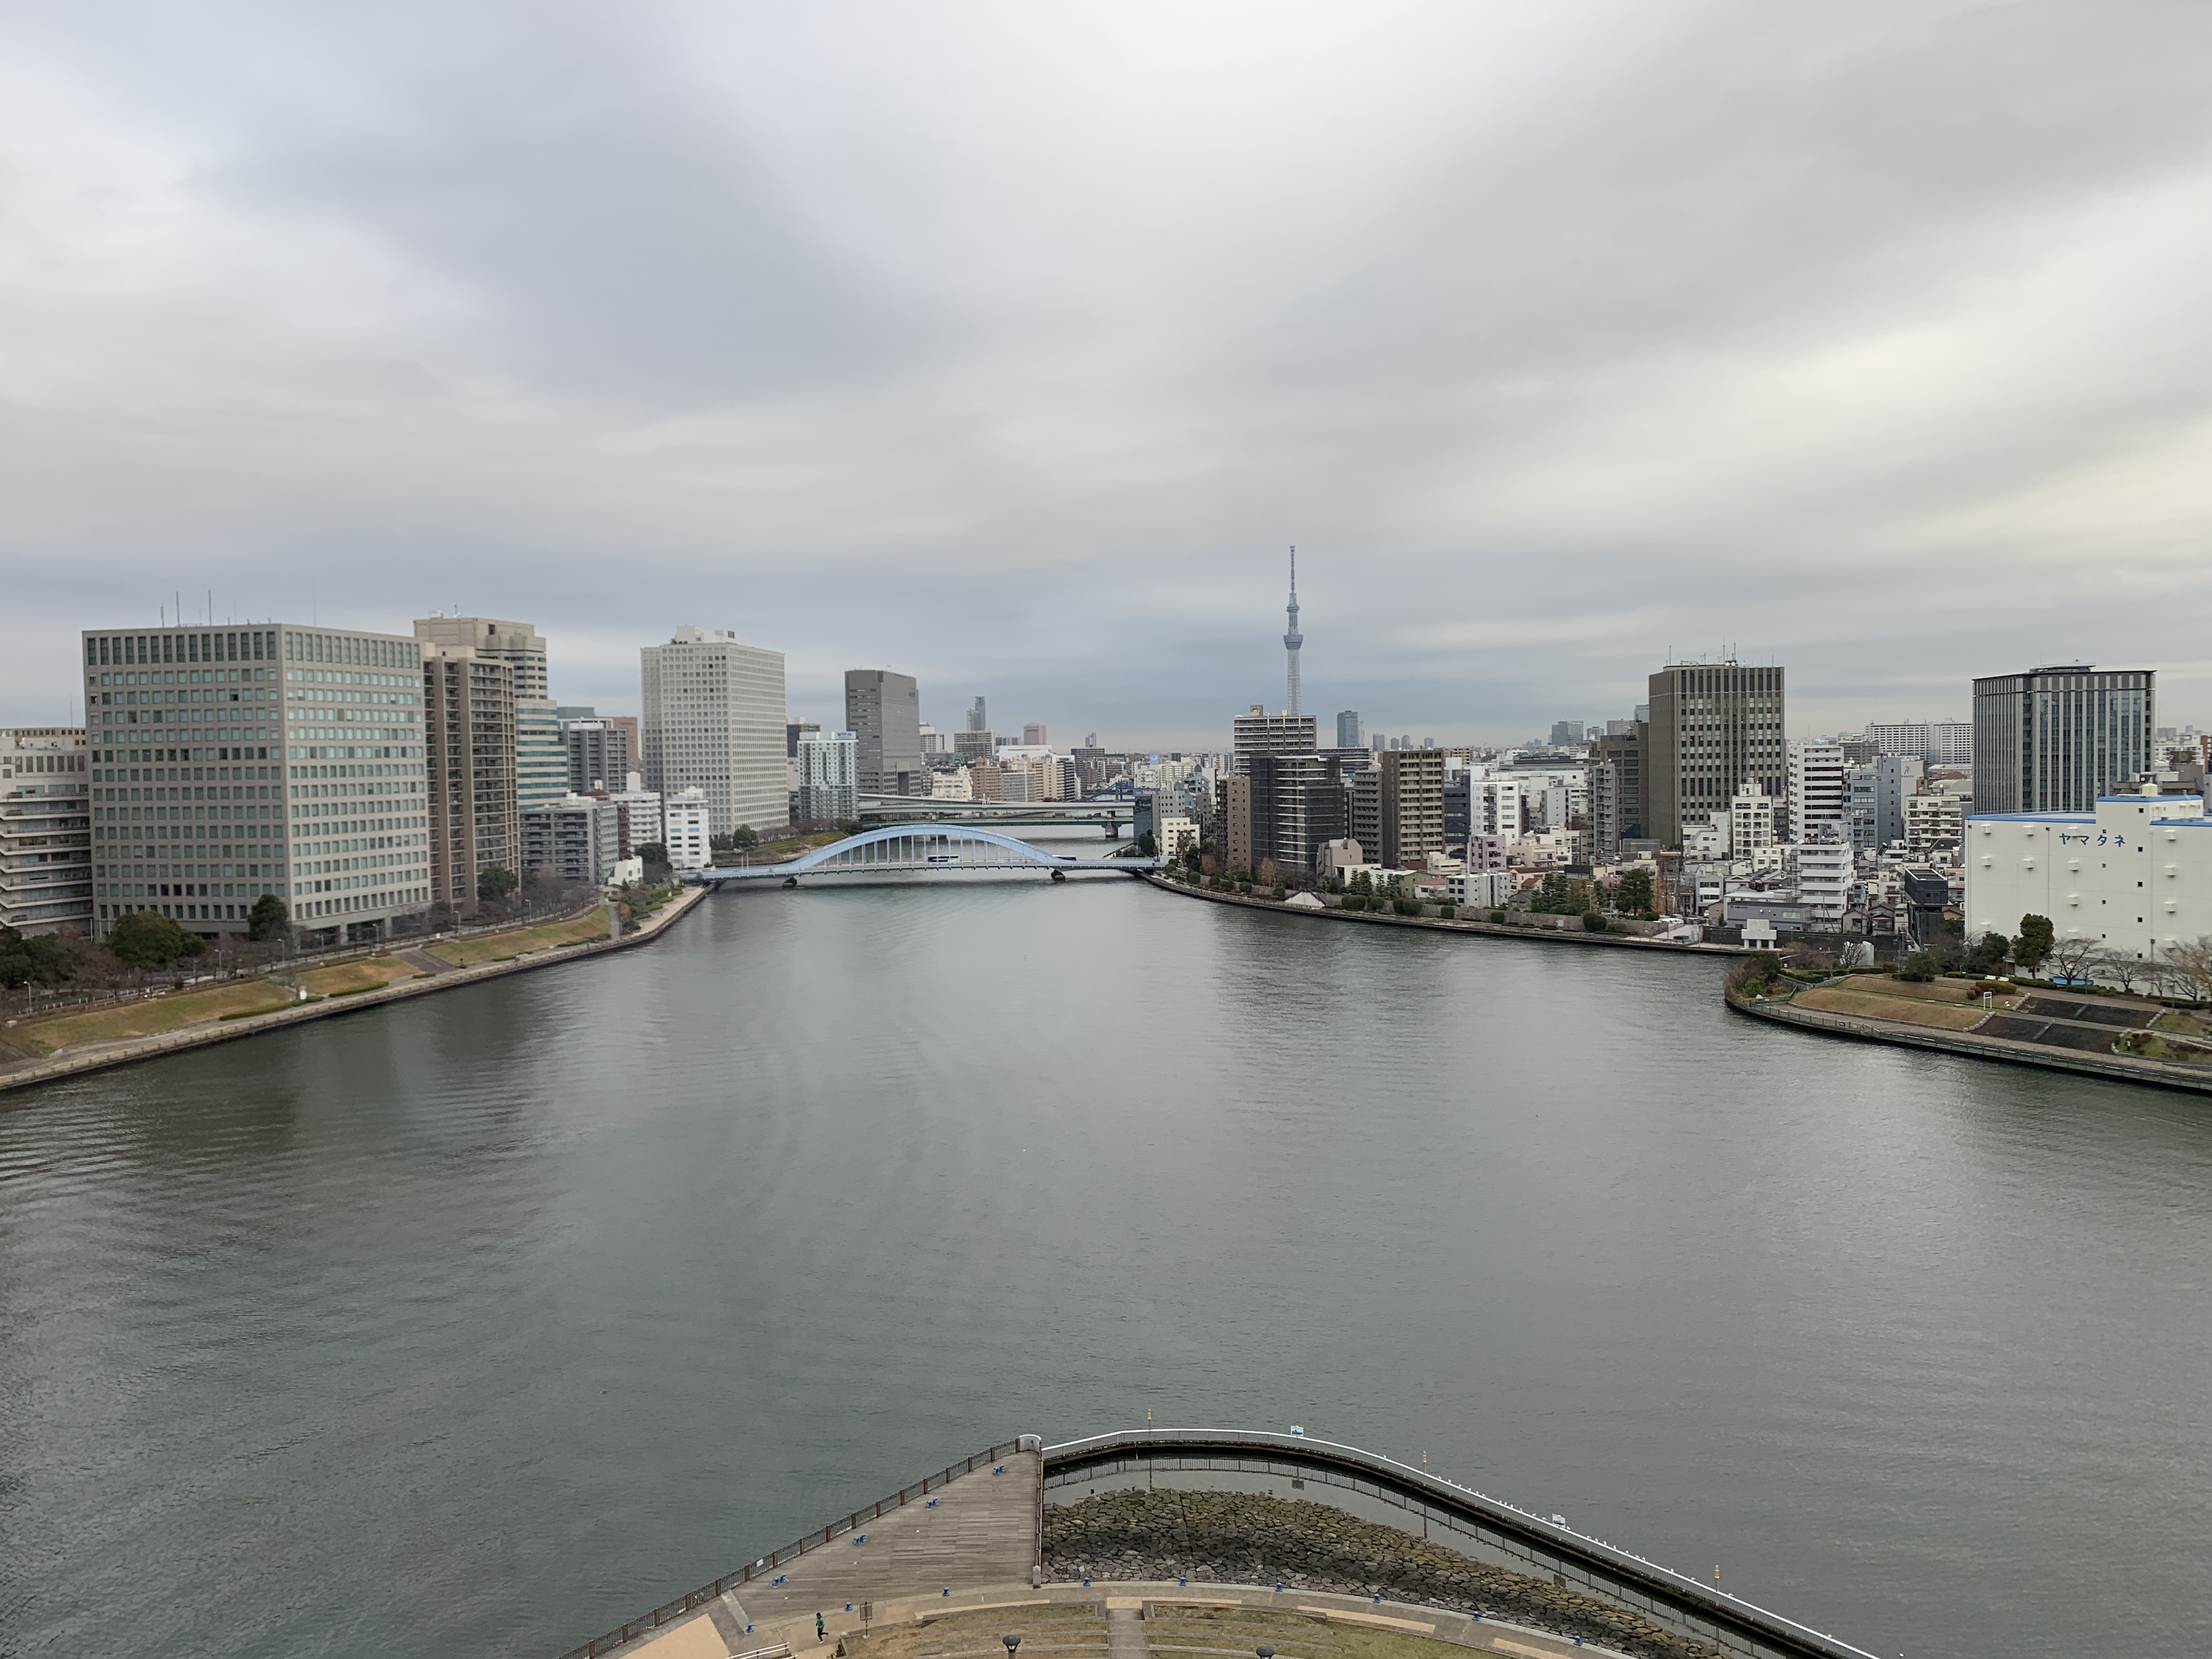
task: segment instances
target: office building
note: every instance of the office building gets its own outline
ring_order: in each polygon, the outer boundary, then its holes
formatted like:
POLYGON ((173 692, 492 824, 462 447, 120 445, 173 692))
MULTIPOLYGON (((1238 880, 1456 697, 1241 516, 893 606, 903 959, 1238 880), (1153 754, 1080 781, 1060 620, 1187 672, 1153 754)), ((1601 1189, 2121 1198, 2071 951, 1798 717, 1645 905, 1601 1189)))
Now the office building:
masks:
POLYGON ((846 726, 857 744, 858 787, 862 793, 925 796, 930 793, 929 772, 921 750, 918 685, 913 678, 884 670, 850 670, 845 674, 846 726))
POLYGON ((1594 846, 1599 856, 1619 857, 1625 842, 1644 837, 1645 805, 1643 757, 1647 738, 1646 728, 1636 721, 1609 721, 1607 732, 1591 742, 1588 782, 1589 796, 1589 813, 1594 846))
POLYGON ((2159 795, 2152 784, 2140 792, 2100 797, 2091 811, 1974 815, 1966 820, 1965 928, 1969 939, 1990 932, 2015 935, 2025 914, 2047 917, 2058 940, 2088 939, 2106 951, 2139 962, 2212 934, 2212 824, 2200 795, 2159 795))
POLYGON ((1873 745, 1875 753, 1906 755, 1921 759, 1925 766, 1971 765, 1972 758, 1972 722, 1948 720, 1944 721, 1869 723, 1863 733, 1863 739, 1873 745))
POLYGON ((712 863, 708 809, 704 792, 695 788, 662 798, 663 837, 672 869, 680 871, 707 868, 712 863))
POLYGON ((1443 851, 1443 794, 1444 757, 1440 750, 1430 749, 1389 750, 1378 758, 1376 813, 1377 858, 1387 867, 1410 868, 1424 860, 1429 853, 1443 851))
POLYGON ((1268 714, 1261 705, 1251 705, 1246 714, 1234 718, 1232 744, 1234 764, 1241 770, 1246 757, 1256 754, 1311 755, 1318 751, 1316 717, 1285 714, 1268 714))
POLYGON ((515 766, 514 671, 510 660, 480 654, 470 647, 427 644, 422 665, 428 820, 433 898, 467 915, 476 909, 480 875, 495 868, 518 874, 523 866, 515 766))
POLYGON ((1846 777, 1846 822, 1850 842, 1856 853, 1874 851, 1903 842, 1905 837, 1905 802, 1920 789, 1924 769, 1918 757, 1901 754, 1881 754, 1863 764, 1850 768, 1846 777))
POLYGON ((1784 833, 1791 842, 1804 842, 1842 833, 1847 815, 1847 781, 1850 765, 1841 744, 1796 740, 1787 744, 1786 760, 1787 776, 1784 833))
POLYGON ((1047 726, 1044 723, 1031 722, 1024 725, 1023 729, 1022 745, 1028 747, 1042 746, 1048 744, 1047 726))
POLYGON ((857 817, 860 748, 856 734, 848 731, 801 738, 799 742, 797 799, 794 823, 810 824, 849 820, 857 817))
POLYGON ((760 831, 784 824, 791 807, 787 781, 785 664, 782 653, 755 647, 734 633, 687 625, 678 629, 667 643, 641 650, 643 701, 644 782, 665 799, 694 787, 706 794, 713 835, 730 834, 743 825, 760 831))
POLYGON ((557 706, 550 696, 547 643, 532 624, 482 617, 435 616, 414 622, 414 638, 427 644, 469 647, 483 657, 507 663, 513 672, 518 801, 524 809, 563 798, 569 791, 570 768, 557 706))
POLYGON ((93 933, 94 886, 91 852, 91 769, 83 728, 51 726, 0 729, 0 923, 23 934, 51 934, 66 927, 88 937, 93 933))
POLYGON ((619 811, 612 801, 597 797, 570 796, 525 811, 521 815, 524 868, 554 876, 567 882, 603 885, 611 880, 620 851, 619 811))
POLYGON ((1549 742, 1552 746, 1557 748, 1570 748, 1582 744, 1585 739, 1585 723, 1580 720, 1564 720, 1554 722, 1551 728, 1549 742))
POLYGON ((242 931, 253 902, 264 894, 285 900, 295 927, 317 944, 384 938, 394 919, 431 902, 421 646, 414 638, 272 623, 249 628, 172 628, 153 631, 88 630, 82 635, 92 792, 94 933, 102 935, 122 914, 151 908, 206 933, 242 931))
POLYGON ((1681 846, 1686 824, 1706 823, 1711 811, 1726 810, 1738 787, 1748 779, 1774 799, 1785 798, 1784 671, 1778 666, 1758 667, 1727 661, 1716 664, 1673 663, 1649 678, 1649 737, 1643 757, 1646 803, 1645 835, 1672 848, 1681 846))
POLYGON ((1973 681, 1974 812, 2092 812, 2101 798, 2126 792, 2154 767, 2154 670, 2098 671, 2092 664, 2045 666, 2021 674, 1978 678, 1973 681))
POLYGON ((1364 750, 1367 744, 1362 720, 1357 710, 1344 710, 1336 714, 1336 733, 1335 746, 1339 750, 1364 750))

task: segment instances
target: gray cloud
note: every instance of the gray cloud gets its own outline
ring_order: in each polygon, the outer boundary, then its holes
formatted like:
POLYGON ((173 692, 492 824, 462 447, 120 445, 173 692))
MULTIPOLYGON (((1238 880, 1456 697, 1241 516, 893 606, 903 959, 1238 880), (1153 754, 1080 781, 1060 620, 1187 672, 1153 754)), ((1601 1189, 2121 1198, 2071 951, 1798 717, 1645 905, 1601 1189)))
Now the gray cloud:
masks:
POLYGON ((0 532, 16 639, 0 673, 10 718, 35 719, 76 627, 151 615, 173 593, 389 626, 444 603, 534 618, 553 638, 563 696, 633 704, 636 647, 687 619, 733 627, 790 652, 794 708, 833 716, 838 670, 887 662, 921 674, 936 719, 984 690, 1000 712, 1126 742, 1219 742, 1229 712, 1279 695, 1282 547, 1302 547, 1310 702, 1437 736, 1517 738, 1552 718, 1622 712, 1666 653, 1735 648, 1790 666, 1798 725, 1962 711, 1968 676, 2069 653, 2161 667, 2172 715, 2212 718, 2201 646, 2212 466, 2204 286, 2212 255, 2212 13, 2177 4, 1207 9, 391 6, 351 11, 216 3, 194 9, 20 8, 0 27, 0 532))

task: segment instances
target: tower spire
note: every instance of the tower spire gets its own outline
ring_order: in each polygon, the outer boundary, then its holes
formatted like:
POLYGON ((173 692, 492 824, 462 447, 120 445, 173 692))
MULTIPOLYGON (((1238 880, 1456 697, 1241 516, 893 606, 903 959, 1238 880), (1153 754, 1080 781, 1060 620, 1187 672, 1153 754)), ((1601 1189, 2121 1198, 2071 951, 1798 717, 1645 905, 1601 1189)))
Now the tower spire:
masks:
POLYGON ((1287 630, 1283 640, 1287 657, 1287 695, 1286 713, 1294 716, 1301 714, 1300 653, 1303 640, 1298 623, 1299 608, 1296 587, 1296 552, 1294 544, 1290 550, 1290 587, 1287 607, 1287 630))

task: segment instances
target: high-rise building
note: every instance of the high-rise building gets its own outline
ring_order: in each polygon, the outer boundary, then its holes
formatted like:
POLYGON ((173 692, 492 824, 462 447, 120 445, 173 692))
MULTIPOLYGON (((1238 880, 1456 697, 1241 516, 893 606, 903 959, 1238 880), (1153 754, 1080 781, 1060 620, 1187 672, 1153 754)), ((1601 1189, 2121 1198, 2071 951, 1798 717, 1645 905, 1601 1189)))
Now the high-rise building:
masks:
POLYGON ((479 654, 469 646, 425 645, 422 676, 432 896, 467 915, 477 908, 478 877, 494 868, 520 873, 522 856, 515 769, 514 671, 509 660, 479 654))
POLYGON ((2086 664, 2039 667, 2027 673, 1977 678, 1973 682, 1973 812, 2094 812, 2098 799, 2126 792, 2154 765, 2154 670, 2103 671, 2086 664))
POLYGON ((94 884, 91 854, 90 767, 84 728, 52 726, 0 729, 0 923, 22 934, 52 933, 66 926, 88 936, 93 931, 94 884))
POLYGON ((713 834, 728 834, 744 825, 758 830, 782 825, 790 811, 786 760, 785 665, 782 653, 755 647, 734 633, 687 625, 676 629, 669 643, 641 648, 645 782, 665 798, 695 787, 706 793, 713 834))
POLYGON ((93 801, 94 933, 129 911, 155 909, 203 932, 242 931, 253 902, 266 894, 286 901, 295 926, 319 943, 384 938, 394 917, 422 909, 432 900, 425 776, 422 647, 414 638, 271 623, 252 628, 172 628, 154 631, 88 630, 82 635, 93 801))
POLYGON ((1445 757, 1440 750, 1408 749, 1386 752, 1380 759, 1376 808, 1379 861, 1389 867, 1411 868, 1429 853, 1443 851, 1443 792, 1445 757))
POLYGON ((1228 872, 1249 872, 1256 866, 1252 781, 1247 776, 1231 775, 1218 779, 1216 787, 1216 810, 1224 869, 1228 872))
POLYGON ((966 730, 971 732, 981 732, 989 731, 986 697, 979 695, 975 699, 966 718, 966 730))
POLYGON ((1232 742, 1234 764, 1241 768, 1246 757, 1256 754, 1316 754, 1318 749, 1316 718, 1285 713, 1269 715, 1261 705, 1250 705, 1247 714, 1234 718, 1232 742))
POLYGON ((1365 747, 1365 737, 1360 715, 1357 710, 1343 710, 1336 714, 1336 747, 1340 750, 1361 749, 1365 747))
POLYGON ((1048 744, 1048 728, 1045 723, 1032 722, 1024 724, 1022 743, 1026 747, 1043 746, 1048 744))
POLYGON ((917 681, 911 677, 881 670, 851 670, 845 676, 846 725, 857 742, 858 788, 865 793, 926 796, 931 792, 927 768, 922 757, 917 681))
POLYGON ((414 638, 428 644, 468 647, 484 657, 509 664, 514 682, 517 799, 522 810, 566 798, 570 786, 569 758, 556 703, 551 699, 547 643, 532 624, 482 617, 435 616, 414 621, 414 638))
POLYGON ((1778 799, 1785 794, 1786 773, 1784 736, 1784 671, 1778 666, 1756 667, 1729 661, 1716 664, 1673 664, 1649 678, 1650 736, 1643 760, 1647 805, 1646 835, 1670 848, 1682 846, 1686 823, 1706 823, 1712 811, 1725 811, 1739 785, 1748 780, 1778 799))
POLYGON ((580 794, 619 788, 630 772, 638 769, 628 730, 616 723, 594 717, 565 719, 560 722, 567 755, 567 789, 569 793, 580 794))
POLYGON ((1554 722, 1551 729, 1549 740, 1552 746, 1563 748, 1578 745, 1584 742, 1585 722, 1571 720, 1562 720, 1554 722))
POLYGON ((1257 754, 1248 758, 1244 775, 1250 781, 1254 868, 1259 860, 1271 859, 1279 866, 1305 870, 1314 869, 1322 847, 1346 834, 1345 793, 1334 779, 1329 766, 1319 755, 1257 754))
POLYGON ((1286 714, 1297 717, 1302 712, 1300 661, 1303 637, 1299 629, 1299 607, 1297 597, 1295 547, 1290 551, 1290 588, 1286 609, 1287 626, 1283 642, 1286 652, 1286 714))
POLYGON ((1792 739, 1786 745, 1785 838, 1801 843, 1843 835, 1847 815, 1847 780, 1850 766, 1841 744, 1792 739))
POLYGON ((1646 811, 1644 757, 1648 740, 1648 728, 1638 721, 1608 721, 1606 733, 1591 742, 1589 779, 1590 824, 1595 848, 1601 855, 1617 856, 1626 841, 1644 838, 1646 811))
POLYGON ((860 745, 855 732, 841 732, 803 737, 799 742, 797 799, 794 822, 803 824, 854 819, 858 812, 860 745))

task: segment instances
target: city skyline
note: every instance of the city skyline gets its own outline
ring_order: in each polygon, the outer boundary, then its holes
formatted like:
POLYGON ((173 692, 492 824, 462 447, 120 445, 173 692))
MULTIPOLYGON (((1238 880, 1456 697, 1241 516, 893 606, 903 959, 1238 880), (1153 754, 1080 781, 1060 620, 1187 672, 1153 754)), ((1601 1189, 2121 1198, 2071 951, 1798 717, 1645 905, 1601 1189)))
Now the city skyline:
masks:
MULTIPOLYGON (((10 325, 0 543, 18 629, 64 639, 87 617, 149 627, 181 586, 186 617, 256 603, 349 629, 441 609, 528 614, 560 647, 562 697, 634 714, 633 652, 686 621, 777 642, 807 718, 835 720, 837 677, 858 662, 915 676, 940 727, 975 690, 1052 726, 1192 743, 1279 684, 1280 549, 1302 550, 1304 704, 1491 743, 1607 711, 1659 662, 1739 640, 1791 670, 1793 716, 1812 730, 1963 714, 1966 682, 2022 665, 2085 659, 2154 669, 2178 718, 2203 719, 2210 687, 2191 622, 2212 597, 2203 417, 2212 342, 2198 307, 2208 135, 2200 13, 2140 5, 2116 28, 2027 7, 1782 15, 1761 9, 1388 9, 1380 23, 1315 9, 1081 16, 983 7, 878 18, 865 54, 834 18, 761 8, 453 22, 425 9, 274 15, 227 3, 120 32, 63 8, 15 15, 0 133, 19 182, 0 218, 10 325)), ((40 692, 59 667, 7 653, 0 699, 20 722, 72 720, 40 692)))

